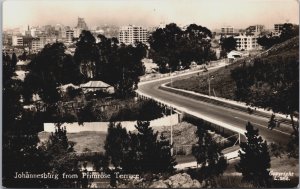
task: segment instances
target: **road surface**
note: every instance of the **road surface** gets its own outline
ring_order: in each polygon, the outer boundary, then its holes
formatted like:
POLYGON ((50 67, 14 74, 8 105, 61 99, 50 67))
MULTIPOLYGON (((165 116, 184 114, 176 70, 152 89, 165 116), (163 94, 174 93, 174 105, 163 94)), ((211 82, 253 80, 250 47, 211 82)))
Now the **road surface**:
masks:
MULTIPOLYGON (((249 121, 257 128, 259 129, 259 133, 268 143, 273 142, 284 144, 288 144, 291 134, 277 130, 271 130, 267 128, 267 126, 269 119, 255 115, 251 115, 245 112, 215 105, 210 103, 197 100, 177 94, 159 89, 159 86, 167 82, 171 82, 171 78, 165 78, 163 79, 141 83, 139 86, 138 91, 165 102, 173 104, 198 113, 211 118, 218 121, 225 123, 240 129, 245 129, 245 124, 249 121)), ((190 77, 191 75, 197 73, 193 73, 189 74, 185 74, 184 76, 179 76, 173 77, 172 81, 179 79, 190 77)), ((206 74, 210 73, 214 69, 218 68, 214 68, 205 73, 206 74)))

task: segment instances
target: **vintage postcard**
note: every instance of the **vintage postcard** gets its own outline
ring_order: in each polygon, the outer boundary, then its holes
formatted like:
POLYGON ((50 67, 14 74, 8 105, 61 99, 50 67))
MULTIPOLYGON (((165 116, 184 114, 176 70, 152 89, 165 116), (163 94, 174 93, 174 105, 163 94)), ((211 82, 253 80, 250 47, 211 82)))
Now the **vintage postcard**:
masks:
POLYGON ((296 188, 299 183, 299 2, 295 0, 151 0, 43 0, 7 0, 2 2, 2 166, 2 187, 7 188, 262 188, 296 188))

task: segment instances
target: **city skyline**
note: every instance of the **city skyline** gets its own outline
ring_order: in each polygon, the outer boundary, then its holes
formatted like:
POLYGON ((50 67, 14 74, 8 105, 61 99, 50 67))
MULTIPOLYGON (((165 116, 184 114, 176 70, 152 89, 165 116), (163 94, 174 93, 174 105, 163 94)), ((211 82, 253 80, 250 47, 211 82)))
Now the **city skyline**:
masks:
POLYGON ((51 24, 49 25, 61 24, 75 27, 77 22, 77 17, 83 17, 87 23, 88 27, 96 26, 105 24, 121 26, 131 24, 145 26, 158 26, 161 22, 166 24, 174 22, 179 25, 186 25, 194 23, 213 29, 218 29, 223 26, 232 26, 236 28, 244 28, 250 25, 259 24, 265 25, 268 28, 272 28, 274 23, 283 23, 287 22, 299 24, 299 6, 297 0, 246 0, 242 1, 234 0, 221 1, 215 0, 208 1, 204 0, 196 1, 197 0, 183 1, 156 1, 158 0, 148 1, 124 0, 108 1, 102 0, 98 1, 94 0, 84 1, 72 1, 68 0, 60 1, 44 1, 28 0, 24 1, 12 0, 3 2, 3 29, 22 27, 29 25, 32 26, 51 24))

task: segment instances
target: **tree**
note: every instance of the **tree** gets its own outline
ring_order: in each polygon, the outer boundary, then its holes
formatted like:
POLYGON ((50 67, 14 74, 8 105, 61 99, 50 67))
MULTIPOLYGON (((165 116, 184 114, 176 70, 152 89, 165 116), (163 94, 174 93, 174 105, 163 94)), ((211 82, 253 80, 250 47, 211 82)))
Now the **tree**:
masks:
POLYGON ((193 60, 199 64, 201 64, 211 59, 209 58, 214 58, 210 49, 210 41, 212 36, 211 31, 206 28, 199 25, 193 24, 189 25, 185 31, 181 30, 176 24, 172 23, 163 28, 160 28, 153 32, 149 39, 151 50, 150 54, 152 58, 158 65, 161 72, 165 72, 174 71, 183 68, 188 68, 193 60))
POLYGON ((18 61, 17 57, 15 53, 16 52, 13 52, 11 61, 11 65, 14 70, 15 70, 16 65, 18 61))
POLYGON ((223 52, 223 54, 225 54, 231 51, 236 49, 236 39, 235 41, 234 37, 230 36, 232 37, 225 38, 227 37, 222 37, 220 41, 221 41, 221 48, 223 52))
POLYGON ((242 174, 244 180, 250 182, 258 187, 270 187, 271 176, 269 175, 270 161, 270 157, 268 149, 267 142, 262 139, 258 132, 258 129, 255 129, 249 121, 246 126, 247 131, 245 134, 247 138, 247 142, 241 142, 240 146, 241 150, 239 152, 240 162, 236 166, 236 170, 242 174))
MULTIPOLYGON (((170 141, 166 139, 166 137, 162 134, 161 133, 160 138, 157 142, 158 155, 159 153, 160 155, 159 160, 157 161, 160 165, 157 166, 159 172, 166 172, 171 174, 172 173, 175 171, 175 167, 177 164, 177 163, 174 156, 171 153, 171 147, 173 144, 170 145, 170 141)), ((154 153, 156 153, 155 151, 154 153)))
POLYGON ((18 56, 19 59, 23 61, 29 60, 28 59, 27 53, 24 49, 24 53, 23 51, 22 55, 18 56))
POLYGON ((272 34, 260 36, 257 40, 258 44, 262 46, 266 49, 270 48, 271 47, 276 44, 281 43, 296 36, 299 36, 299 27, 298 25, 294 25, 290 23, 284 23, 280 32, 280 35, 272 35, 272 34))
POLYGON ((110 158, 111 162, 114 166, 116 168, 118 168, 120 166, 123 159, 124 153, 128 148, 129 138, 126 128, 122 128, 121 124, 110 123, 108 127, 108 131, 105 142, 104 148, 105 150, 106 156, 110 158))
POLYGON ((291 120, 291 125, 293 129, 292 140, 294 141, 298 141, 299 135, 299 124, 295 122, 294 117, 298 115, 299 109, 298 105, 299 103, 299 64, 298 55, 294 56, 282 56, 278 55, 275 57, 271 57, 254 59, 253 63, 249 65, 236 68, 232 70, 231 75, 236 84, 236 96, 237 100, 243 101, 253 106, 272 109, 274 113, 279 112, 290 116, 291 120))
MULTIPOLYGON (((10 63, 6 64, 3 64, 3 106, 2 139, 2 166, 3 186, 16 188, 17 187, 43 187, 43 179, 15 179, 16 172, 22 172, 42 173, 46 171, 46 168, 43 153, 38 147, 39 140, 38 135, 39 131, 36 126, 37 123, 32 116, 27 116, 24 111, 20 102, 21 96, 21 81, 12 79, 13 73, 11 70, 10 63)), ((7 58, 6 61, 11 60, 7 58)))
MULTIPOLYGON (((77 158, 73 147, 75 143, 69 142, 67 137, 65 128, 61 128, 61 124, 57 124, 57 127, 54 133, 51 134, 48 140, 44 146, 43 146, 46 159, 48 160, 49 171, 56 174, 62 175, 64 173, 81 175, 78 166, 78 158, 77 158)), ((80 183, 80 178, 65 179, 50 180, 47 186, 54 187, 63 187, 65 188, 70 187, 74 187, 74 182, 80 183)))
POLYGON ((138 121, 136 127, 138 134, 133 133, 129 133, 129 138, 130 138, 128 151, 125 151, 124 158, 123 162, 122 162, 121 166, 124 172, 131 173, 136 173, 140 174, 149 173, 157 173, 172 172, 176 163, 173 156, 170 154, 170 150, 169 141, 162 136, 159 142, 157 139, 158 132, 154 132, 150 126, 150 122, 146 122, 138 121))
POLYGON ((271 47, 275 44, 279 43, 280 39, 278 36, 268 36, 264 35, 264 36, 258 38, 257 41, 258 44, 266 49, 270 48, 271 47))
POLYGON ((77 120, 79 124, 83 124, 84 122, 88 122, 95 121, 97 118, 95 109, 93 107, 93 103, 89 102, 89 103, 85 105, 85 106, 80 109, 79 110, 77 113, 77 120))
POLYGON ((99 60, 100 56, 98 47, 96 43, 96 39, 95 38, 90 31, 84 30, 83 30, 78 39, 76 45, 76 49, 74 55, 74 57, 75 61, 80 68, 81 72, 85 77, 86 78, 99 78, 100 74, 99 70, 101 69, 100 61, 99 60))
POLYGON ((122 44, 118 46, 119 41, 115 38, 107 38, 101 34, 97 37, 101 40, 97 45, 99 49, 100 53, 101 69, 96 72, 100 75, 100 79, 105 82, 115 87, 116 92, 116 96, 120 98, 125 98, 130 97, 134 94, 134 90, 137 89, 137 85, 139 81, 139 77, 145 73, 145 68, 141 60, 146 56, 146 46, 141 43, 136 43, 135 46, 122 44))
POLYGON ((299 25, 294 25, 290 23, 284 23, 281 30, 280 39, 281 42, 285 41, 299 35, 299 25))
POLYGON ((197 144, 192 147, 192 153, 196 159, 198 164, 200 165, 199 171, 197 172, 201 173, 200 180, 204 180, 208 183, 208 182, 212 183, 214 177, 219 175, 222 174, 227 167, 227 162, 221 151, 220 147, 213 139, 202 124, 198 126, 197 125, 197 129, 196 134, 198 138, 197 144))
MULTIPOLYGON (((54 43, 52 44, 47 44, 37 56, 32 60, 28 66, 30 70, 24 81, 24 88, 26 92, 32 94, 37 93, 41 97, 43 101, 49 104, 55 103, 61 98, 56 88, 63 84, 72 83, 77 84, 81 77, 78 67, 74 64, 71 55, 65 53, 66 48, 63 43, 54 43)), ((31 95, 26 94, 27 97, 31 97, 31 95)))

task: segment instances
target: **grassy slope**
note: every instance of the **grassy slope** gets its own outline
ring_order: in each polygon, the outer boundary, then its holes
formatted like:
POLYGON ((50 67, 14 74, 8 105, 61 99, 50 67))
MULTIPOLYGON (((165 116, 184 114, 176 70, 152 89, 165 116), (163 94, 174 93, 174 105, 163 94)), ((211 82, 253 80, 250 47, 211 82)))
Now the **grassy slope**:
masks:
MULTIPOLYGON (((236 88, 234 80, 230 77, 230 71, 242 64, 242 61, 237 61, 236 63, 229 65, 218 70, 210 74, 215 76, 211 83, 211 89, 215 89, 216 96, 222 97, 230 99, 235 99, 234 92, 236 88)), ((294 158, 288 158, 285 154, 281 158, 277 157, 271 157, 271 168, 273 171, 286 172, 291 171, 295 173, 296 178, 294 178, 292 182, 284 182, 282 187, 295 187, 297 184, 299 176, 299 160, 294 158)), ((299 54, 299 37, 294 38, 280 44, 275 45, 266 52, 261 55, 262 58, 272 58, 278 56, 294 56, 299 54)), ((190 78, 182 80, 178 80, 173 82, 173 87, 189 90, 205 94, 208 94, 208 89, 207 76, 203 76, 194 76, 190 78)), ((219 178, 218 183, 222 187, 230 187, 234 186, 247 187, 252 187, 246 183, 241 183, 241 176, 233 175, 236 174, 234 165, 237 163, 237 159, 232 161, 230 161, 229 165, 225 172, 224 176, 219 178)))
MULTIPOLYGON (((235 92, 236 88, 234 80, 231 77, 231 71, 242 64, 244 60, 242 60, 235 63, 219 69, 210 74, 214 76, 214 79, 211 80, 211 90, 215 90, 216 96, 235 100, 235 92)), ((299 36, 294 38, 280 44, 275 45, 271 48, 265 53, 262 53, 261 58, 272 58, 278 56, 291 56, 298 55, 299 45, 299 36)), ((208 94, 208 87, 207 76, 201 76, 201 73, 200 76, 194 76, 190 78, 182 80, 178 80, 173 82, 173 87, 178 88, 184 89, 197 92, 204 94, 208 94)), ((248 59, 256 57, 257 56, 253 56, 246 59, 246 63, 248 59)))

